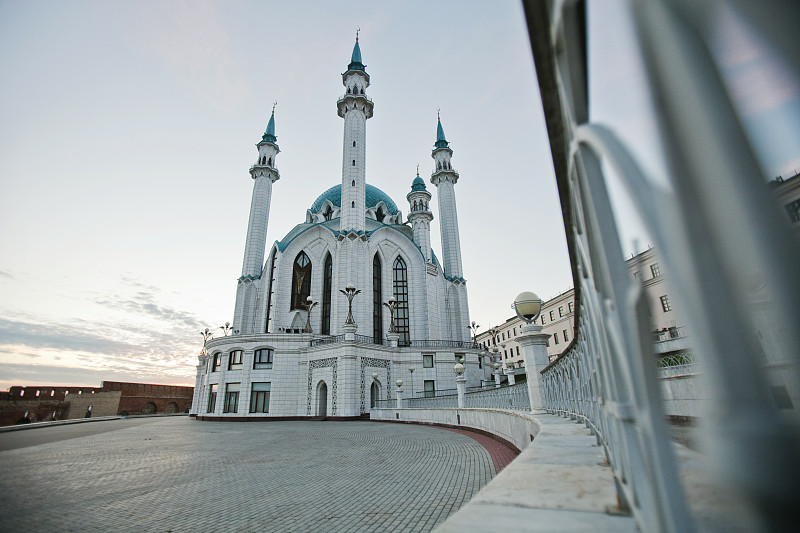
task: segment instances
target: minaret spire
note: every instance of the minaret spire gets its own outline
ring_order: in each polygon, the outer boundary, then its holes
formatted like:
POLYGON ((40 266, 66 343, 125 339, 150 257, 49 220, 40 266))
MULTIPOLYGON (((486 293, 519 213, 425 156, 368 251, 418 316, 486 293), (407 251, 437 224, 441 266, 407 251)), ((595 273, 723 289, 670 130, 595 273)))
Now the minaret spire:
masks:
POLYGON ((340 228, 340 232, 363 232, 365 227, 365 202, 366 186, 365 179, 366 137, 366 120, 373 116, 373 102, 364 94, 371 81, 363 63, 358 38, 359 27, 348 70, 342 76, 345 93, 337 102, 338 115, 344 119, 343 152, 340 228))
POLYGON ((256 145, 258 152, 257 161, 249 170, 254 183, 242 270, 238 283, 234 321, 234 330, 244 333, 253 333, 255 325, 247 321, 256 315, 251 308, 257 299, 253 291, 257 292, 256 283, 261 277, 264 260, 272 186, 280 177, 275 160, 280 150, 276 143, 274 110, 277 103, 274 103, 271 115, 265 133, 256 145))

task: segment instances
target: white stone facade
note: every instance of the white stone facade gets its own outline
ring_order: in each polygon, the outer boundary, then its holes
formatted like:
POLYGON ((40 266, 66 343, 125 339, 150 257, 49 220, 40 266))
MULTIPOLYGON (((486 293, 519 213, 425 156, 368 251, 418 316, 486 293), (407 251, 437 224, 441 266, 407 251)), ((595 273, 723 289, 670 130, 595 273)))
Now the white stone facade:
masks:
POLYGON ((345 93, 337 100, 337 112, 344 119, 342 181, 316 198, 300 224, 271 246, 264 262, 271 189, 279 177, 275 161, 278 149, 273 116, 259 146, 258 161, 251 169, 254 186, 242 274, 238 281, 232 335, 210 340, 199 362, 192 413, 205 419, 255 417, 356 417, 369 411, 375 400, 395 400, 396 380, 402 379, 405 397, 455 390, 454 364, 463 357, 469 386, 477 385, 483 375, 477 347, 469 341, 467 290, 462 268, 454 187, 459 175, 450 168, 450 150, 439 122, 431 182, 439 189, 439 217, 442 222, 444 269, 431 249, 430 224, 434 217, 430 205, 431 195, 420 176, 415 177, 408 197, 408 223, 403 223, 403 212, 383 191, 365 182, 366 122, 373 114, 373 103, 365 94, 370 82, 356 42, 349 68, 342 76, 345 93), (353 297, 352 316, 356 326, 344 326, 348 316, 348 300, 342 292, 350 284, 361 292, 353 297), (389 298, 396 300, 395 321, 397 334, 390 333, 389 298), (316 304, 308 314, 306 307, 308 297, 316 304))

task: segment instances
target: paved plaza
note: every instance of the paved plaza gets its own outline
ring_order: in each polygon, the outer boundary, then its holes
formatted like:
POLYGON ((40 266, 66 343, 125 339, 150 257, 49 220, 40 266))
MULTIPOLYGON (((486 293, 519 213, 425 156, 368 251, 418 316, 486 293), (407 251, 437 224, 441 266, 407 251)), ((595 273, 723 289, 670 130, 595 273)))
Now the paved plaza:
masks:
POLYGON ((367 422, 277 422, 263 423, 197 422, 185 417, 117 420, 0 433, 0 531, 129 531, 133 532, 274 531, 310 532, 429 531, 461 507, 496 474, 489 451, 468 435, 435 427, 367 422))

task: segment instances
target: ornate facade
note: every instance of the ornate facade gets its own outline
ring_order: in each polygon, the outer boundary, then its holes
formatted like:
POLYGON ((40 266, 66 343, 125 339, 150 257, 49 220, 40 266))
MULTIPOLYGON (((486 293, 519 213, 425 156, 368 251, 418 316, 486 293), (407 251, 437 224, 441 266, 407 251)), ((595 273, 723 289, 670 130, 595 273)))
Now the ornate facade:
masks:
POLYGON ((437 189, 442 251, 441 263, 431 248, 430 225, 434 217, 430 193, 418 171, 407 196, 408 210, 407 223, 399 206, 378 187, 366 183, 366 123, 373 115, 374 102, 365 93, 371 83, 356 39, 351 61, 342 77, 345 92, 337 101, 338 115, 344 119, 342 181, 320 194, 305 212, 305 220, 271 246, 265 260, 269 211, 274 185, 280 178, 276 160, 279 151, 275 129, 274 107, 266 131, 257 147, 257 162, 249 169, 254 185, 242 272, 237 283, 237 295, 231 334, 208 342, 198 364, 193 412, 200 418, 360 416, 379 400, 395 400, 397 379, 403 380, 404 396, 430 395, 455 388, 453 365, 464 357, 468 381, 476 385, 484 371, 470 340, 467 290, 462 267, 455 190, 459 175, 451 165, 452 152, 439 120, 432 155, 434 162, 430 181, 437 189))

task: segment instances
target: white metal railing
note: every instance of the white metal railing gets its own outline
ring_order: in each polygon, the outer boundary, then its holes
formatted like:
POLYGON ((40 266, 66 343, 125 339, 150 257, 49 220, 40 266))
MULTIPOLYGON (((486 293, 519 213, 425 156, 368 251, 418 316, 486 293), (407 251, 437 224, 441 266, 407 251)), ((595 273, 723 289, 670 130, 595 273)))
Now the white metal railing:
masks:
MULTIPOLYGON (((765 530, 779 531, 797 522, 796 481, 800 472, 800 444, 795 413, 778 410, 773 398, 776 378, 764 363, 780 361, 780 383, 800 383, 800 310, 799 250, 768 192, 759 163, 723 82, 709 41, 723 1, 633 0, 627 3, 641 53, 670 180, 669 189, 653 183, 611 129, 589 122, 587 31, 586 3, 579 0, 523 0, 555 169, 575 284, 576 331, 570 348, 542 372, 545 408, 585 421, 595 432, 615 473, 621 505, 630 508, 642 531, 694 532, 665 426, 646 302, 641 287, 628 276, 604 170, 611 168, 627 192, 671 275, 672 288, 680 297, 683 313, 694 330, 693 345, 702 356, 700 378, 710 393, 709 406, 719 415, 704 421, 718 474, 726 481, 717 487, 720 492, 735 486, 765 530), (766 329, 776 332, 767 342, 759 340, 766 329)), ((800 9, 797 2, 732 0, 739 13, 798 76, 800 69, 800 32, 795 31, 800 9)))

